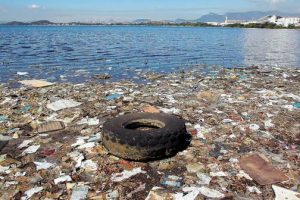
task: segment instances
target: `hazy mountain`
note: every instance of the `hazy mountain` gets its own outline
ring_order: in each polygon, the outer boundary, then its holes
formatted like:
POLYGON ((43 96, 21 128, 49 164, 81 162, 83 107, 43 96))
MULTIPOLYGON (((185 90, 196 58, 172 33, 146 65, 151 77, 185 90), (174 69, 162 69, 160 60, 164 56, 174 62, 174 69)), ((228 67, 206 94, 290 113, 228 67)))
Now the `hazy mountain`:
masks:
POLYGON ((300 14, 292 13, 285 13, 278 11, 264 11, 266 12, 260 11, 251 11, 249 12, 229 12, 223 15, 221 15, 214 13, 210 13, 206 15, 204 15, 198 19, 197 20, 197 21, 202 22, 224 22, 226 17, 227 16, 229 20, 255 20, 261 18, 265 16, 272 15, 276 15, 284 17, 289 17, 300 16, 300 14))
POLYGON ((6 25, 28 25, 28 23, 16 21, 11 21, 13 22, 3 23, 6 25))
POLYGON ((132 22, 134 23, 147 23, 151 22, 151 19, 137 19, 132 22))
POLYGON ((40 21, 35 21, 30 23, 30 25, 47 25, 56 24, 52 22, 47 20, 38 20, 40 21))
POLYGON ((221 15, 214 13, 210 13, 206 15, 204 15, 198 19, 194 20, 196 21, 199 22, 224 22, 225 20, 225 15, 221 15))
POLYGON ((47 25, 56 24, 52 22, 47 20, 38 20, 40 21, 28 22, 24 22, 14 21, 6 23, 4 24, 7 25, 47 25))

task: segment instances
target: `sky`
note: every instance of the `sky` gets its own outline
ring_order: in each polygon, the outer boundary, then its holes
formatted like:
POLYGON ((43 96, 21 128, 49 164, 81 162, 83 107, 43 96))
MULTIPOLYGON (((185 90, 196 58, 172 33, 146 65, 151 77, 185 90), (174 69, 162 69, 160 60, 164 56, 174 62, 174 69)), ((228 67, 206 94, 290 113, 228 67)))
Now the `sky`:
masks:
POLYGON ((196 19, 207 13, 214 12, 220 14, 228 12, 261 11, 276 10, 292 13, 300 13, 300 0, 0 0, 0 22, 11 21, 15 20, 22 21, 31 21, 45 19, 57 22, 86 21, 106 21, 110 20, 121 21, 128 21, 136 19, 169 20, 180 18, 187 19, 196 19))

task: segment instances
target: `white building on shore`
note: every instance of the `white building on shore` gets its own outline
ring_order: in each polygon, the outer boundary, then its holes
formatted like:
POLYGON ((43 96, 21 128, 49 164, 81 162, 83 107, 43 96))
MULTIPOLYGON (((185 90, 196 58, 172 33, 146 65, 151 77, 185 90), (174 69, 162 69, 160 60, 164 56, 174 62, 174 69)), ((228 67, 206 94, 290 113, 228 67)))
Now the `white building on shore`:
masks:
POLYGON ((268 22, 273 23, 277 24, 275 25, 279 25, 283 26, 288 27, 289 25, 300 26, 300 17, 282 17, 274 15, 268 18, 268 22))

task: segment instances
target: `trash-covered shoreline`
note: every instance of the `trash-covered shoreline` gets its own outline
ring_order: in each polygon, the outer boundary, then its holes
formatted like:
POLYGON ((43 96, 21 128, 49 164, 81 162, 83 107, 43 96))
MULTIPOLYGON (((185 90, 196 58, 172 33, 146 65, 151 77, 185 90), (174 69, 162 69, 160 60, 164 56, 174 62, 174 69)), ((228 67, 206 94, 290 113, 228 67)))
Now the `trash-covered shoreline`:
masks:
POLYGON ((100 83, 68 84, 60 83, 54 84, 43 81, 36 82, 24 81, 22 88, 11 88, 5 84, 1 84, 0 109, 0 199, 145 199, 149 200, 163 199, 282 199, 289 195, 290 199, 300 199, 300 88, 300 68, 274 68, 253 67, 234 69, 217 69, 208 74, 203 74, 197 69, 167 74, 146 73, 140 75, 147 80, 144 85, 128 81, 100 83), (188 131, 192 136, 190 146, 185 150, 170 158, 145 163, 125 161, 109 154, 102 144, 102 125, 107 119, 133 112, 162 112, 177 115, 185 120, 188 131))

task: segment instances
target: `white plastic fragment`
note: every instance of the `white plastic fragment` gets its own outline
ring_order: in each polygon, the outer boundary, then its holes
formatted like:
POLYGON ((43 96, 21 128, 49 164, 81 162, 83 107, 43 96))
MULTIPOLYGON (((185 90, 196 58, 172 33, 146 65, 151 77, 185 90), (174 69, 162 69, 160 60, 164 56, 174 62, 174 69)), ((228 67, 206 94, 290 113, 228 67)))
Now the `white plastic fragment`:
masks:
POLYGON ((26 191, 25 190, 25 195, 27 195, 23 197, 20 199, 25 200, 30 199, 34 194, 38 193, 43 190, 43 187, 35 187, 30 189, 26 191))
POLYGON ((89 143, 85 143, 77 147, 79 149, 93 148, 95 146, 95 142, 87 142, 89 143))
POLYGON ((275 200, 300 200, 300 193, 295 192, 278 186, 274 185, 272 185, 273 191, 274 189, 275 196, 275 200))
POLYGON ((77 138, 76 142, 70 146, 74 147, 79 146, 83 144, 85 144, 85 140, 81 138, 77 138))
POLYGON ((146 173, 145 171, 141 170, 141 167, 137 168, 135 168, 130 171, 126 170, 122 171, 124 172, 114 174, 112 175, 111 180, 114 182, 120 182, 131 177, 136 175, 140 173, 146 173))
POLYGON ((19 82, 22 84, 30 87, 37 88, 38 88, 50 86, 56 84, 54 83, 48 82, 44 80, 24 80, 19 82))
POLYGON ((69 200, 85 200, 88 192, 89 188, 88 186, 78 186, 80 187, 75 187, 72 192, 71 199, 69 200))
POLYGON ((265 128, 270 128, 274 127, 274 124, 273 124, 271 119, 270 119, 268 120, 267 120, 264 122, 265 128))
POLYGON ((81 125, 86 124, 90 126, 94 126, 99 124, 99 119, 95 118, 92 118, 86 117, 82 119, 78 122, 76 123, 79 125, 81 125))
POLYGON ((224 196, 225 195, 216 190, 208 188, 209 187, 203 187, 205 186, 201 187, 200 186, 199 190, 201 194, 207 197, 212 198, 223 198, 224 196))
POLYGON ((27 147, 29 144, 33 142, 33 140, 24 140, 18 147, 18 149, 21 149, 27 147))
POLYGON ((173 196, 174 200, 192 200, 196 199, 200 192, 200 189, 196 187, 186 187, 182 189, 184 190, 183 191, 187 193, 189 193, 185 195, 185 197, 183 193, 177 193, 174 195, 173 196))
POLYGON ((87 161, 83 161, 81 165, 81 168, 91 171, 96 171, 98 168, 97 162, 96 164, 94 161, 90 160, 85 160, 87 161))
POLYGON ((200 124, 197 124, 193 127, 196 129, 197 133, 197 138, 200 138, 205 140, 206 138, 204 135, 202 130, 200 124))
POLYGON ((30 146, 23 151, 22 155, 35 153, 40 147, 40 145, 33 145, 31 146, 30 146))
POLYGON ((34 162, 34 163, 36 166, 37 170, 46 169, 48 169, 54 166, 52 163, 48 163, 47 161, 42 161, 44 162, 34 162))
POLYGON ((260 128, 260 126, 256 124, 250 124, 249 127, 251 131, 258 131, 260 128))
POLYGON ((79 168, 81 165, 83 159, 84 161, 84 155, 81 153, 77 151, 76 151, 66 154, 70 157, 75 161, 76 161, 76 163, 75 168, 79 168))
POLYGON ((75 100, 69 99, 62 99, 57 101, 56 101, 52 103, 47 104, 47 108, 52 110, 54 111, 58 111, 63 109, 76 107, 82 104, 82 103, 74 101, 75 100))
POLYGON ((28 72, 17 72, 17 75, 21 76, 28 75, 28 72))
POLYGON ((4 167, 0 165, 0 175, 2 173, 6 173, 6 174, 10 173, 10 172, 9 168, 11 167, 7 166, 9 167, 5 166, 4 167))
POLYGON ((242 170, 241 169, 237 175, 237 177, 241 178, 245 178, 249 180, 254 180, 250 177, 251 176, 242 170))
POLYGON ((181 110, 179 109, 173 108, 167 109, 169 108, 160 108, 161 111, 168 114, 180 114, 181 110))
POLYGON ((200 179, 196 182, 200 185, 209 185, 210 181, 211 181, 211 177, 204 173, 197 173, 197 177, 200 179))
POLYGON ((210 176, 215 177, 224 177, 229 175, 225 172, 221 171, 217 172, 210 172, 210 176))
POLYGON ((174 195, 174 199, 177 200, 194 200, 198 195, 200 193, 205 196, 209 198, 223 198, 224 196, 225 195, 216 190, 208 188, 209 187, 202 186, 204 187, 187 187, 183 188, 183 191, 189 193, 186 195, 184 197, 182 193, 181 193, 174 195))
POLYGON ((261 194, 262 193, 257 187, 253 186, 247 186, 247 188, 249 192, 254 193, 261 194))
POLYGON ((21 177, 26 175, 26 172, 16 172, 15 177, 21 177))
POLYGON ((72 179, 69 175, 65 175, 63 176, 62 176, 58 178, 54 179, 54 183, 57 184, 64 182, 68 182, 72 181, 72 179))

